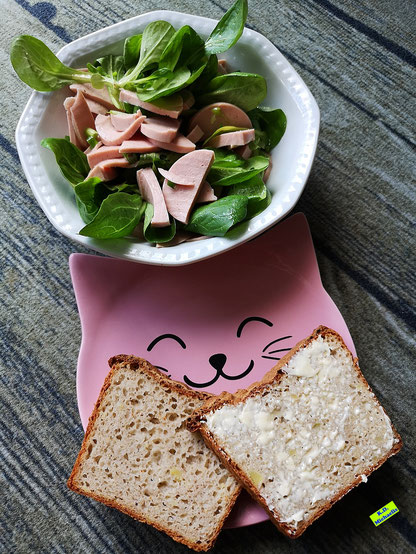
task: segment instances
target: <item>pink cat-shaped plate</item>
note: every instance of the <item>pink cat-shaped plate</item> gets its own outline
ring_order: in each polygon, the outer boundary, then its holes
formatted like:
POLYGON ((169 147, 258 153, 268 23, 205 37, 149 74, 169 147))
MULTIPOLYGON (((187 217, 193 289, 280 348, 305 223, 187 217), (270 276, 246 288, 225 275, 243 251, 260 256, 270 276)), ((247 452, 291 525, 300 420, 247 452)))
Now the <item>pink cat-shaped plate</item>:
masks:
MULTIPOLYGON (((70 269, 81 321, 82 337, 77 374, 77 392, 80 415, 84 430, 109 369, 107 361, 111 356, 122 353, 143 356, 174 379, 215 394, 225 390, 233 392, 258 380, 294 345, 322 324, 337 330, 355 355, 354 346, 347 327, 337 307, 323 288, 308 224, 303 214, 297 213, 254 240, 228 253, 192 265, 177 267, 161 267, 135 264, 128 261, 83 254, 71 254, 70 269)), ((227 527, 240 527, 267 520, 267 514, 247 496, 241 495, 227 522, 227 527)))

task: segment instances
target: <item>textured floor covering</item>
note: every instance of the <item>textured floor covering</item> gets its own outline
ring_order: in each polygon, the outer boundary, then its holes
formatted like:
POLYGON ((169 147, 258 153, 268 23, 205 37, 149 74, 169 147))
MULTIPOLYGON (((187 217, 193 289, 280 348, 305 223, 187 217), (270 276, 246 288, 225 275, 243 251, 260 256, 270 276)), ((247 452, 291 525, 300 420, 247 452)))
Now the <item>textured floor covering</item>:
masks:
MULTIPOLYGON (((298 206, 308 217, 317 251, 323 282, 347 321, 357 349, 363 371, 403 437, 405 445, 400 455, 387 462, 369 481, 349 494, 295 543, 279 535, 270 523, 222 532, 214 551, 220 553, 324 552, 404 553, 416 550, 415 511, 415 281, 415 117, 414 102, 416 56, 413 52, 416 14, 415 2, 394 0, 340 0, 268 1, 250 0, 248 25, 269 37, 302 75, 319 103, 322 119, 320 142, 310 179, 298 206), (401 512, 376 529, 368 515, 393 499, 401 512)), ((1 0, 2 23, 1 48, 2 84, 0 130, 1 165, 0 210, 1 286, 0 290, 1 398, 0 410, 2 482, 0 489, 0 552, 176 553, 189 551, 162 534, 115 511, 69 492, 64 485, 82 438, 75 393, 75 369, 80 340, 80 327, 67 265, 69 253, 83 250, 58 234, 47 221, 31 193, 20 166, 14 142, 14 127, 30 92, 13 73, 7 57, 11 37, 25 32, 43 38, 55 52, 65 43, 104 26, 151 9, 166 8, 219 18, 228 6, 228 1, 153 1, 111 0, 105 3, 83 0, 36 3, 32 0, 1 0)))

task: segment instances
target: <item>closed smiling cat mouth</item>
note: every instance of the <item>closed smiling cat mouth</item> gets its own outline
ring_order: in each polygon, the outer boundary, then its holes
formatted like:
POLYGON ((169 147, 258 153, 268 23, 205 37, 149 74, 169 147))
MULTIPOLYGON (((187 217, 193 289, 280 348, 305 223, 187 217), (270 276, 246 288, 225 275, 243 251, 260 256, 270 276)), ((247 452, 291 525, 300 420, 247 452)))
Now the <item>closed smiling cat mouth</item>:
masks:
POLYGON ((212 385, 221 377, 222 377, 228 380, 237 380, 242 378, 248 375, 252 370, 254 366, 254 362, 255 361, 251 360, 249 365, 246 370, 241 373, 237 375, 227 375, 223 370, 227 357, 223 354, 215 354, 209 358, 210 365, 216 369, 217 373, 214 378, 209 381, 202 383, 197 383, 191 380, 190 380, 185 374, 183 378, 185 383, 192 387, 197 388, 204 388, 212 385))

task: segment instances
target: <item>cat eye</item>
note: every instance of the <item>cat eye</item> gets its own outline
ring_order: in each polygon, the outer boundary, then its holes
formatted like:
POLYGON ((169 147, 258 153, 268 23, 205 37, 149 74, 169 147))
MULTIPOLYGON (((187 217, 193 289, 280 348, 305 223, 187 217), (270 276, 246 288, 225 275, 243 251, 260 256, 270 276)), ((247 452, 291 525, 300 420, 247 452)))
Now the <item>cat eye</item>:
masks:
POLYGON ((267 325, 267 326, 272 327, 273 323, 266 319, 261 317, 254 316, 244 319, 242 322, 239 326, 237 330, 237 337, 240 337, 243 330, 246 325, 251 322, 254 321, 260 322, 267 325))
MULTIPOLYGON (((163 334, 157 337, 148 345, 147 350, 149 352, 161 341, 167 339, 171 339, 175 341, 184 349, 186 349, 186 345, 182 339, 176 335, 174 334, 166 333, 168 334, 163 334)), ((155 367, 164 372, 168 373, 167 369, 161 366, 155 366, 155 367)), ((169 377, 172 375, 166 375, 169 377)))
POLYGON ((167 333, 169 334, 164 334, 159 336, 152 341, 147 348, 148 353, 149 352, 161 341, 167 339, 171 339, 175 341, 184 349, 186 349, 186 345, 182 339, 176 335, 175 334, 171 334, 167 333))

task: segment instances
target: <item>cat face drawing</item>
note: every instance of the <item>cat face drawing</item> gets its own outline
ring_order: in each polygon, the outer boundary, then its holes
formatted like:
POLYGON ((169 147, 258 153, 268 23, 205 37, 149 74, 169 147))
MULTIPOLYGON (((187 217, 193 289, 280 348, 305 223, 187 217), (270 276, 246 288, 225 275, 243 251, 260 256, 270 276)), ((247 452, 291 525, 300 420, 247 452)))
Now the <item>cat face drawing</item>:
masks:
MULTIPOLYGON (((265 335, 265 327, 273 328, 274 324, 266 318, 255 316, 251 316, 244 319, 238 326, 235 334, 235 338, 240 340, 233 341, 233 346, 241 349, 241 342, 246 352, 250 352, 253 357, 240 367, 234 367, 229 362, 229 355, 223 352, 212 353, 208 359, 208 363, 204 377, 207 380, 194 380, 185 373, 181 379, 188 385, 194 388, 205 389, 213 385, 221 378, 227 381, 237 381, 249 375, 261 359, 279 361, 282 355, 292 348, 287 346, 292 338, 290 335, 277 337, 258 349, 258 344, 251 344, 254 342, 259 342, 260 337, 265 335), (256 324, 256 333, 249 332, 248 326, 252 327, 256 324), (250 347, 247 343, 247 336, 251 339, 250 347)), ((157 347, 164 341, 173 341, 176 345, 170 343, 169 349, 179 348, 186 351, 187 346, 183 339, 174 334, 167 333, 157 336, 147 347, 147 352, 157 351, 157 347)), ((169 373, 169 369, 161 366, 155 366, 163 372, 169 373)))
MULTIPOLYGON (((322 285, 312 241, 305 217, 297 213, 254 240, 233 250, 197 263, 178 267, 161 267, 84 254, 73 254, 70 259, 70 266, 82 327, 82 342, 78 364, 77 385, 80 414, 85 426, 109 369, 107 359, 118 354, 132 354, 146 359, 173 379, 184 382, 195 389, 217 394, 225 390, 232 393, 259 380, 298 342, 322 324, 335 329, 345 338, 348 347, 353 350, 353 344, 341 315, 322 285)), ((201 242, 201 248, 210 248, 210 239, 201 242)))

